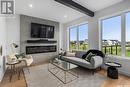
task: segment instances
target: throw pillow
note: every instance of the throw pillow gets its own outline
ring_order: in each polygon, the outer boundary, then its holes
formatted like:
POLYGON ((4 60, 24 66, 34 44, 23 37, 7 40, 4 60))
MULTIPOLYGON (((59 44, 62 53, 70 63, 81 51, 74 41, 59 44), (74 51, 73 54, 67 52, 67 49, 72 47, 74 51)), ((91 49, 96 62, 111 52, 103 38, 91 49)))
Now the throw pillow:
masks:
POLYGON ((75 57, 75 53, 72 53, 68 52, 67 51, 66 56, 71 57, 75 57))
POLYGON ((85 59, 87 55, 87 53, 83 55, 82 58, 83 59, 85 59))
POLYGON ((18 60, 20 57, 20 56, 21 55, 17 54, 15 55, 18 60))
POLYGON ((25 53, 21 53, 21 57, 24 58, 25 58, 25 53))
POLYGON ((96 55, 90 52, 86 57, 85 60, 89 62, 90 62, 91 58, 96 55))

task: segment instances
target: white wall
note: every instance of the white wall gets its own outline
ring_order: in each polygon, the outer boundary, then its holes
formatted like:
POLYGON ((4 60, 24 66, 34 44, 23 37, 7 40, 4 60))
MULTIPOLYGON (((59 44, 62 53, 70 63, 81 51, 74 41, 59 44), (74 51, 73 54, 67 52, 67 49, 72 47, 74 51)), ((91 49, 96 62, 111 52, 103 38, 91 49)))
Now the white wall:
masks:
POLYGON ((2 57, 0 54, 0 81, 1 81, 5 71, 5 57, 4 57, 6 54, 6 19, 4 17, 0 17, 0 46, 2 46, 3 50, 3 52, 2 57))
POLYGON ((63 32, 64 34, 63 29, 63 24, 60 23, 59 28, 59 51, 61 47, 62 49, 63 47, 63 37, 62 39, 63 35, 63 32))
MULTIPOLYGON (((6 58, 5 56, 9 54, 11 54, 11 49, 10 44, 14 42, 19 45, 20 45, 20 22, 19 17, 20 16, 16 15, 13 17, 8 17, 10 18, 6 17, 8 18, 0 17, 0 47, 1 45, 3 49, 3 53, 1 57, 0 55, 0 82, 2 79, 6 69, 5 66, 6 58)), ((16 49, 16 52, 19 52, 19 49, 16 49)))
MULTIPOLYGON (((90 49, 95 48, 95 49, 99 49, 99 44, 100 46, 99 42, 100 38, 98 37, 100 36, 99 31, 100 30, 99 27, 99 19, 103 17, 104 17, 118 13, 119 13, 123 11, 129 10, 130 12, 130 0, 124 0, 124 1, 119 3, 107 8, 101 10, 95 13, 95 17, 91 18, 92 17, 86 17, 86 16, 73 21, 65 24, 64 25, 63 42, 64 44, 63 45, 66 50, 67 48, 67 44, 65 44, 67 41, 67 37, 66 39, 67 35, 67 27, 68 27, 74 24, 75 26, 75 23, 83 22, 82 20, 85 19, 84 21, 88 21, 88 25, 89 29, 88 31, 89 47, 90 49)), ((130 76, 130 58, 126 58, 122 57, 118 58, 119 57, 109 57, 108 61, 114 61, 118 62, 122 64, 122 68, 119 69, 120 73, 122 73, 130 76)))
POLYGON ((13 16, 15 17, 9 18, 6 19, 7 23, 7 54, 11 54, 12 52, 11 45, 12 43, 16 43, 19 47, 16 49, 15 50, 18 54, 20 50, 20 16, 18 15, 13 16))

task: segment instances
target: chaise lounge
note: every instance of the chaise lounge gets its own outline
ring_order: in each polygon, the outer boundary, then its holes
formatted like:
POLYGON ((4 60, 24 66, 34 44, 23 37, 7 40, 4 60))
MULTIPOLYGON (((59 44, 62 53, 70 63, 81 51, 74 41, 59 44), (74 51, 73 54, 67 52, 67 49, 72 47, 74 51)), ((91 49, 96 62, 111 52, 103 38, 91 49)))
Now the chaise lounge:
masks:
POLYGON ((63 60, 71 63, 85 68, 90 69, 94 71, 98 68, 100 68, 103 63, 103 59, 105 56, 101 51, 93 49, 89 50, 88 52, 80 51, 76 51, 75 56, 62 56, 61 59, 63 60), (96 55, 97 56, 92 57, 90 61, 91 62, 89 62, 82 58, 84 54, 85 55, 87 56, 90 52, 96 55))

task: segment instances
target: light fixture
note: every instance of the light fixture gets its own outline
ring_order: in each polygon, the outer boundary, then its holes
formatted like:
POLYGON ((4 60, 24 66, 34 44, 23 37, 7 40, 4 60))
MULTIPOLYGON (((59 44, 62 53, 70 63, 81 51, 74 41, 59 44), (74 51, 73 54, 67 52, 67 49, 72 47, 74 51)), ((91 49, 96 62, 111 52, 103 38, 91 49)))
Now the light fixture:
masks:
POLYGON ((12 43, 11 45, 12 53, 15 53, 15 49, 19 47, 16 43, 12 43))
POLYGON ((34 6, 31 4, 29 4, 29 7, 32 8, 34 6))

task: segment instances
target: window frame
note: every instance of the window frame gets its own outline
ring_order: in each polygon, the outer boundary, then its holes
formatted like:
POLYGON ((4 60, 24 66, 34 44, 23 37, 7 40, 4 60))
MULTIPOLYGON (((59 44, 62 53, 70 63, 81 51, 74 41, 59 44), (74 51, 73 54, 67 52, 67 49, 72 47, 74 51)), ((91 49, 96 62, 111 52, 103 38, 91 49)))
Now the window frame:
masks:
MULTIPOLYGON (((101 20, 101 25, 102 25, 101 29, 102 28, 101 30, 102 30, 101 32, 102 32, 102 38, 101 38, 102 39, 101 41, 103 40, 103 32, 102 31, 103 31, 103 22, 104 20, 108 20, 112 18, 115 18, 115 17, 121 17, 121 23, 120 26, 121 26, 120 34, 121 34, 120 40, 121 39, 121 42, 122 42, 122 16, 121 15, 117 15, 104 19, 101 20)), ((121 43, 121 55, 122 55, 122 43, 121 43)), ((101 48, 102 48, 102 46, 103 44, 101 44, 101 48)), ((102 43, 102 42, 101 42, 102 43)), ((102 49, 101 49, 102 50, 102 49)), ((114 54, 113 55, 114 55, 114 54)))
MULTIPOLYGON (((125 17, 125 25, 124 23, 125 27, 125 47, 126 45, 126 41, 127 43, 126 38, 127 36, 126 31, 127 27, 126 29, 126 22, 127 14, 130 14, 130 11, 128 11, 124 13, 125 17)), ((125 50, 124 56, 127 57, 128 57, 126 54, 126 46, 124 50, 125 50)))
MULTIPOLYGON (((76 28, 77 34, 77 41, 76 50, 79 50, 79 45, 78 47, 79 41, 79 27, 83 25, 88 25, 88 22, 83 22, 85 23, 82 23, 68 27, 68 31, 69 37, 68 36, 69 40, 68 43, 69 41, 68 46, 69 48, 68 49, 70 52, 70 30, 71 28, 75 28, 76 26, 77 30, 76 28)), ((89 49, 89 44, 88 47, 89 49)), ((87 33, 88 33, 88 32, 87 31, 87 33)))
MULTIPOLYGON (((118 13, 103 17, 98 19, 98 23, 99 27, 98 26, 99 30, 99 50, 102 50, 102 42, 103 37, 102 34, 103 36, 102 28, 103 30, 102 21, 104 20, 119 16, 121 16, 121 55, 122 57, 126 57, 126 47, 125 49, 126 41, 126 14, 129 13, 130 13, 130 10, 128 10, 126 11, 120 12, 118 13)), ((114 56, 118 56, 116 55, 111 55, 114 56)))

